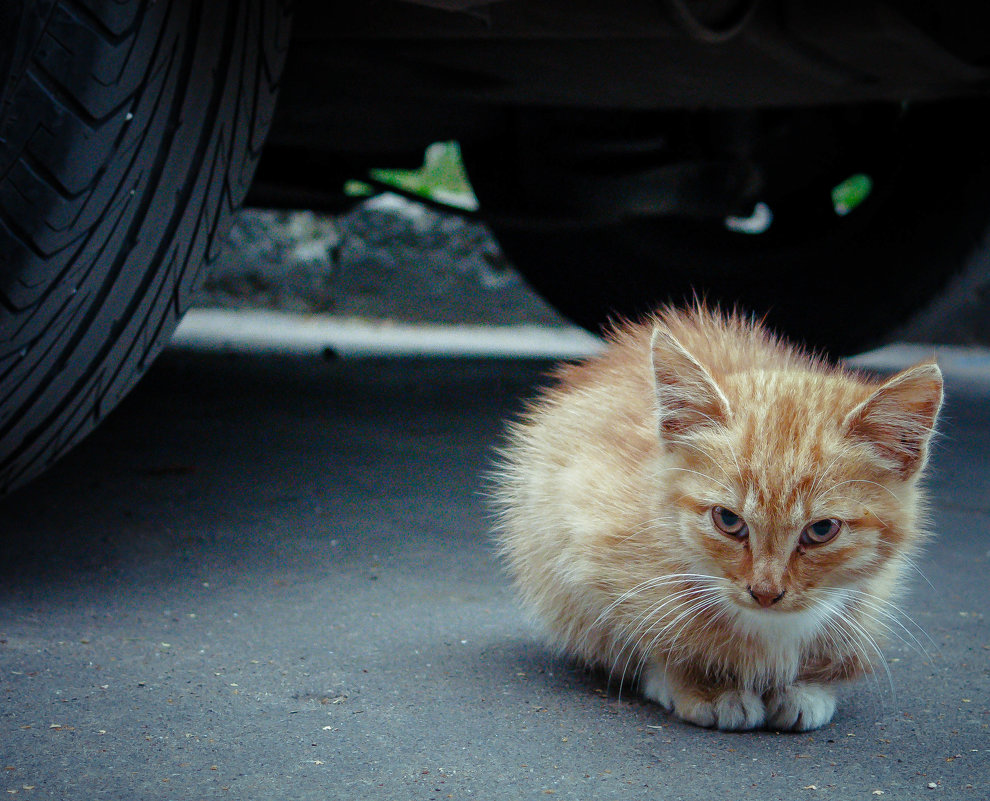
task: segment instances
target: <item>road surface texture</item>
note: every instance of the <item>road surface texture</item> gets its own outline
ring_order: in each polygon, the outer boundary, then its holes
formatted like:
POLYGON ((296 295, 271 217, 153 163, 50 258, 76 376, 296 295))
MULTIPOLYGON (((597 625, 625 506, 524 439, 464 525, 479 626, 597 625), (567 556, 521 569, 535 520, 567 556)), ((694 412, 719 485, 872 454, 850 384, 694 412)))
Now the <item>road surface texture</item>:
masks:
POLYGON ((911 626, 885 649, 890 670, 844 691, 834 723, 810 734, 720 733, 688 726, 545 649, 520 613, 492 552, 480 479, 503 421, 540 380, 549 362, 502 359, 292 359, 172 351, 100 429, 49 473, 0 504, 0 791, 13 799, 538 799, 864 799, 990 799, 990 582, 988 572, 990 501, 990 358, 962 355, 949 365, 944 433, 935 449, 932 482, 938 538, 922 561, 904 609, 927 635, 911 626))

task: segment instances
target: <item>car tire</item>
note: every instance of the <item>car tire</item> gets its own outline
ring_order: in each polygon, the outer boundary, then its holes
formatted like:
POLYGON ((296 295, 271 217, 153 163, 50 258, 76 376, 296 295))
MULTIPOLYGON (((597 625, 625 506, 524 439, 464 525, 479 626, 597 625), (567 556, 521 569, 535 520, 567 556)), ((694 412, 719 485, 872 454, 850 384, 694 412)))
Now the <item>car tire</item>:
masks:
POLYGON ((0 494, 44 470, 96 425, 128 391, 169 340, 203 271, 203 263, 215 257, 235 211, 247 191, 272 114, 290 26, 289 4, 281 0, 20 0, 0 6, 0 240, 0 494))
MULTIPOLYGON (((566 316, 593 331, 606 326, 610 318, 637 317, 660 304, 692 302, 695 297, 756 314, 776 330, 815 349, 838 355, 860 352, 904 328, 972 259, 990 224, 990 158, 985 144, 990 131, 985 100, 965 100, 905 108, 773 111, 773 122, 789 134, 770 141, 763 198, 774 217, 767 230, 752 234, 728 228, 726 219, 641 215, 603 221, 569 218, 575 198, 590 195, 587 174, 574 192, 554 150, 554 134, 519 119, 511 129, 519 133, 464 149, 469 176, 498 241, 535 290, 566 316), (861 205, 841 216, 834 207, 833 189, 847 176, 870 176, 873 188, 861 205), (820 150, 809 150, 808 129, 820 150)), ((582 135, 579 112, 557 123, 566 136, 582 135)))

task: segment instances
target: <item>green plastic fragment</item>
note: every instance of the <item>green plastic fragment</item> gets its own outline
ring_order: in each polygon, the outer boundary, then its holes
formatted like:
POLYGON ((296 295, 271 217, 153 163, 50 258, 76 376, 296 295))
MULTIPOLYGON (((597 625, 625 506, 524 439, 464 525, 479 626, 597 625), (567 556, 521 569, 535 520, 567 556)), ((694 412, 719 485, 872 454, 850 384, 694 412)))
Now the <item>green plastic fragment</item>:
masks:
POLYGON ((375 181, 449 205, 471 210, 476 209, 478 205, 462 162, 459 145, 455 142, 444 142, 431 145, 426 151, 423 166, 415 170, 385 169, 372 169, 369 174, 375 181))
POLYGON ((871 193, 873 186, 873 181, 869 176, 861 173, 850 176, 833 188, 831 194, 833 207, 837 215, 844 216, 850 213, 863 203, 871 193))

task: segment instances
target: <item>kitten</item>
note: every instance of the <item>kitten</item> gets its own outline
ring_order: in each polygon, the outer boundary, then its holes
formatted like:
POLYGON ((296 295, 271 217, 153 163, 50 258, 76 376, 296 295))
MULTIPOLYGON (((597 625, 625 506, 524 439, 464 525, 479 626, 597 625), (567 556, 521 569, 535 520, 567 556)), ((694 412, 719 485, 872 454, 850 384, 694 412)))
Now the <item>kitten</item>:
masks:
POLYGON ((812 730, 828 723, 835 711, 834 683, 864 674, 881 655, 877 643, 892 619, 889 605, 910 559, 924 539, 922 491, 918 484, 943 396, 941 371, 931 360, 881 382, 810 357, 738 315, 723 315, 700 307, 690 311, 662 310, 646 321, 614 329, 603 355, 566 367, 510 429, 494 475, 499 545, 522 596, 561 649, 622 679, 636 674, 642 694, 689 722, 722 729, 812 730))

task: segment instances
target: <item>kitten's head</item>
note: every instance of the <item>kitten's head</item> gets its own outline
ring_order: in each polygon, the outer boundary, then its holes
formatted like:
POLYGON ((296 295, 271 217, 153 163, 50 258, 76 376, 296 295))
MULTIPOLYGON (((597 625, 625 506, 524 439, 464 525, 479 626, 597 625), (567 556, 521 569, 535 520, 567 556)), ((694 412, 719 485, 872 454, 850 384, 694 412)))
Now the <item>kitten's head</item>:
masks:
POLYGON ((660 436, 665 445, 665 508, 673 510, 684 549, 686 571, 718 577, 723 597, 745 618, 819 609, 843 593, 887 593, 903 562, 922 540, 922 500, 917 480, 927 461, 928 447, 942 399, 942 376, 935 362, 921 363, 879 384, 844 371, 793 359, 766 368, 722 369, 714 356, 695 342, 690 350, 662 326, 654 333, 652 348, 660 436))

